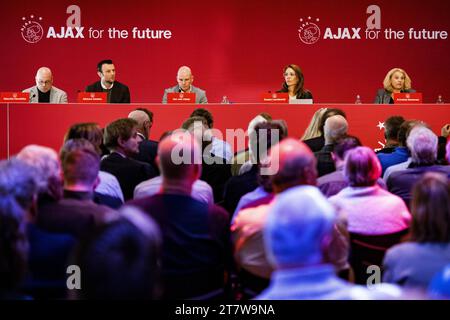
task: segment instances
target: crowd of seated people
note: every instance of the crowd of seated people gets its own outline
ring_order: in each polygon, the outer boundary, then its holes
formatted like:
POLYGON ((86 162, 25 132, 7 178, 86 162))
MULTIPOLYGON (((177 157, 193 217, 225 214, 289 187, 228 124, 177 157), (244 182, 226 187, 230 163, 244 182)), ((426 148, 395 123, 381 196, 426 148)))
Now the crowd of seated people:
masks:
POLYGON ((97 123, 74 123, 67 131, 60 150, 34 145, 26 146, 17 154, 0 162, 0 299, 192 299, 203 300, 226 299, 432 299, 450 298, 448 271, 450 265, 450 145, 447 141, 449 131, 445 125, 439 138, 423 121, 391 115, 388 120, 385 148, 376 153, 351 134, 352 126, 340 109, 319 109, 302 138, 289 136, 285 121, 263 114, 256 115, 249 125, 249 149, 232 150, 229 144, 213 135, 213 115, 206 109, 198 108, 176 128, 171 128, 157 141, 149 141, 149 132, 154 120, 151 111, 139 108, 110 123, 103 129, 97 123))

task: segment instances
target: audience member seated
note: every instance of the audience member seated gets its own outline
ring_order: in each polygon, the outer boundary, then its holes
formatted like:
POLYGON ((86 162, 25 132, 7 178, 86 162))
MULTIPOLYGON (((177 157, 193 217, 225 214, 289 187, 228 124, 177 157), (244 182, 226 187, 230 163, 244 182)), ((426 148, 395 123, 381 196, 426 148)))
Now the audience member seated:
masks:
POLYGON ((324 129, 325 146, 319 151, 314 153, 317 160, 317 169, 319 177, 332 172, 336 170, 334 162, 332 158, 331 154, 337 142, 342 139, 347 135, 348 128, 348 124, 346 120, 343 116, 339 115, 329 117, 325 122, 324 129))
MULTIPOLYGON (((233 153, 229 144, 229 143, 221 139, 220 139, 213 135, 211 135, 211 154, 218 157, 224 158, 228 164, 233 157, 233 153)), ((194 117, 196 116, 205 118, 208 129, 213 129, 213 117, 211 113, 207 109, 201 108, 197 108, 191 113, 190 117, 194 117)))
POLYGON ((265 122, 257 125, 249 140, 249 145, 251 152, 252 163, 250 171, 248 171, 238 176, 231 177, 225 185, 223 207, 231 214, 233 214, 241 197, 257 188, 259 184, 257 180, 260 162, 267 157, 268 151, 272 145, 274 145, 286 137, 283 131, 284 131, 280 123, 276 122, 265 122))
POLYGON ((73 264, 79 266, 81 273, 81 290, 69 290, 69 299, 111 299, 115 300, 144 299, 159 299, 161 289, 159 281, 160 273, 160 256, 161 238, 159 229, 153 220, 136 208, 125 206, 119 210, 123 218, 100 227, 81 241, 74 254, 73 264))
POLYGON ((177 93, 181 92, 194 93, 196 94, 195 103, 198 104, 206 104, 208 103, 205 91, 197 87, 192 86, 193 80, 194 82, 194 77, 192 73, 190 68, 186 66, 181 66, 178 71, 176 79, 179 84, 175 86, 164 90, 164 94, 162 99, 162 103, 165 104, 167 103, 167 97, 168 93, 177 93))
POLYGON ((13 195, 17 201, 26 212, 26 235, 29 244, 28 257, 28 268, 26 278, 23 284, 22 292, 36 299, 42 298, 46 299, 63 298, 65 293, 66 285, 65 281, 68 256, 76 240, 69 234, 51 232, 40 227, 37 223, 40 215, 40 204, 49 201, 55 201, 50 190, 56 186, 55 181, 57 174, 59 177, 59 166, 56 153, 52 149, 36 146, 26 147, 19 155, 24 161, 15 159, 3 162, 0 168, 0 190, 6 194, 13 195))
POLYGON ((323 132, 320 132, 319 128, 320 122, 323 116, 328 109, 326 108, 321 108, 317 110, 316 111, 311 119, 309 124, 300 140, 305 141, 309 140, 310 139, 321 137, 323 134, 323 132))
MULTIPOLYGON (((262 231, 266 223, 266 218, 274 200, 273 199, 269 202, 260 200, 260 205, 252 206, 239 211, 232 225, 235 259, 243 271, 244 278, 251 279, 249 282, 256 284, 255 289, 264 289, 263 283, 268 284, 268 280, 273 270, 267 259, 262 236, 262 231)), ((270 179, 275 194, 279 194, 290 188, 300 185, 315 185, 317 176, 315 157, 308 147, 301 142, 290 138, 287 138, 271 148, 270 153, 270 161, 273 171, 270 179)), ((335 243, 329 249, 335 251, 327 255, 335 260, 333 260, 338 272, 344 269, 348 268, 347 258, 348 252, 348 241, 340 237, 339 231, 335 229, 333 241, 335 243)), ((256 294, 258 290, 252 290, 256 294)))
MULTIPOLYGON (((20 287, 25 277, 27 269, 28 243, 25 225, 25 218, 26 212, 16 201, 11 193, 6 194, 4 188, 3 181, 0 180, 0 248, 0 300, 11 300, 26 299, 28 298, 20 293, 20 287)), ((0 168, 3 169, 1 163, 0 168)))
POLYGON ((441 172, 450 178, 450 166, 436 165, 437 150, 438 138, 431 130, 421 125, 417 125, 412 128, 407 140, 407 144, 410 151, 412 160, 407 169, 397 171, 391 174, 387 180, 387 184, 389 191, 401 197, 408 206, 409 208, 411 197, 411 190, 416 181, 426 172, 441 172))
MULTIPOLYGON (((345 155, 348 151, 362 145, 357 137, 348 136, 340 141, 335 147, 332 153, 332 157, 335 162, 336 171, 330 173, 318 178, 317 185, 322 192, 326 197, 330 197, 336 194, 346 187, 348 186, 348 181, 345 177, 343 172, 344 170, 345 159, 345 155)), ((380 178, 377 180, 377 184, 384 189, 387 189, 385 182, 380 178)))
MULTIPOLYGON (((376 151, 377 155, 381 153, 382 154, 386 153, 388 154, 393 153, 395 149, 400 143, 398 137, 398 133, 402 124, 406 120, 401 116, 391 116, 387 118, 383 124, 384 130, 384 134, 386 141, 386 143, 382 149, 376 151)), ((384 171, 383 163, 380 158, 380 161, 384 171)))
POLYGON ((265 300, 291 300, 296 299, 319 300, 374 299, 373 293, 366 288, 354 285, 338 278, 333 265, 325 262, 324 253, 329 243, 336 220, 336 212, 316 187, 308 186, 297 186, 285 191, 278 196, 268 214, 264 229, 264 243, 269 259, 275 270, 272 274, 269 287, 256 299, 265 300))
POLYGON ((135 187, 141 182, 149 179, 157 175, 154 169, 148 164, 130 158, 139 152, 139 141, 137 133, 137 124, 135 120, 126 118, 124 119, 119 119, 109 124, 106 128, 104 134, 104 140, 105 146, 112 152, 101 160, 101 170, 106 171, 114 175, 118 180, 122 190, 125 200, 132 199, 135 187))
POLYGON ((163 298, 178 299, 203 299, 223 297, 225 282, 225 271, 231 263, 228 225, 229 217, 225 210, 214 205, 209 206, 191 197, 193 183, 200 177, 202 168, 201 148, 196 139, 187 132, 178 131, 160 141, 158 148, 158 160, 163 179, 161 193, 152 196, 134 200, 127 204, 140 208, 154 219, 160 227, 163 239, 162 258, 162 271, 164 291, 163 298), (172 153, 180 157, 172 160, 172 153))
MULTIPOLYGON (((320 151, 325 145, 324 130, 325 121, 330 117, 336 115, 340 115, 346 118, 345 112, 339 109, 330 108, 326 108, 322 115, 318 120, 319 122, 318 127, 318 131, 315 135, 315 137, 308 138, 302 139, 305 144, 314 152, 320 151)), ((320 116, 320 112, 317 116, 318 117, 320 116)), ((310 126, 315 126, 310 123, 310 126)), ((316 113, 313 117, 316 117, 316 113)))
POLYGON ((284 81, 281 89, 276 92, 285 93, 289 93, 289 100, 304 99, 313 99, 312 93, 308 90, 304 88, 304 76, 300 67, 294 64, 291 64, 286 66, 283 70, 284 81))
MULTIPOLYGON (((163 180, 162 176, 158 176, 140 183, 141 184, 137 185, 134 191, 134 199, 137 199, 150 196, 157 194, 161 191, 163 180)), ((213 191, 210 185, 206 182, 202 180, 198 179, 193 183, 191 195, 193 198, 199 201, 210 205, 214 204, 214 200, 213 191)))
MULTIPOLYGON (((231 170, 232 176, 239 175, 240 169, 243 164, 250 160, 250 150, 247 148, 236 153, 231 160, 231 170)), ((259 114, 249 122, 247 132, 247 136, 250 137, 253 131, 255 126, 260 123, 271 121, 272 117, 264 112, 259 114)))
POLYGON ((345 157, 344 175, 348 181, 349 185, 337 194, 329 198, 330 202, 336 205, 346 217, 348 224, 348 231, 354 233, 368 235, 376 235, 389 234, 399 232, 408 228, 411 218, 409 211, 403 201, 398 197, 381 188, 376 182, 381 173, 381 167, 375 153, 369 147, 357 147, 348 151, 345 157))
POLYGON ((157 152, 157 148, 158 144, 157 142, 149 139, 150 130, 153 124, 153 113, 147 109, 139 108, 129 113, 128 118, 133 119, 138 123, 137 132, 140 139, 139 146, 139 153, 132 157, 136 160, 150 164, 157 173, 159 173, 155 160, 157 152))
POLYGON ((53 85, 53 77, 52 73, 50 69, 46 67, 42 67, 37 70, 35 80, 37 85, 22 91, 30 93, 29 100, 30 103, 54 103, 56 104, 67 103, 68 101, 66 92, 54 86, 53 85))
POLYGON ((449 264, 436 274, 431 281, 427 291, 428 297, 432 299, 441 300, 450 300, 450 264, 449 264))
MULTIPOLYGON (((97 153, 100 155, 102 154, 101 146, 103 141, 103 134, 102 130, 97 123, 78 123, 71 126, 64 137, 64 141, 75 139, 85 139, 93 145, 97 153)), ((117 178, 113 175, 107 172, 99 170, 99 184, 95 187, 95 192, 102 195, 111 197, 120 200, 120 204, 113 207, 119 207, 124 201, 124 197, 117 178)))
POLYGON ((231 176, 231 164, 227 163, 225 159, 215 155, 211 152, 212 148, 211 138, 211 134, 208 128, 207 121, 205 118, 197 116, 193 116, 184 121, 181 128, 193 134, 201 148, 202 156, 202 167, 200 179, 208 183, 213 188, 214 202, 219 203, 223 202, 224 187, 226 183, 231 176))
POLYGON ((411 93, 416 91, 411 88, 411 80, 407 73, 402 69, 398 68, 394 68, 387 72, 383 82, 384 89, 379 89, 376 96, 374 103, 377 104, 394 104, 393 95, 395 93, 411 93))
POLYGON ((411 242, 403 243, 393 247, 386 253, 384 263, 384 281, 398 284, 407 287, 418 287, 425 290, 429 285, 434 275, 450 263, 450 182, 447 176, 434 172, 428 172, 418 180, 413 189, 411 208, 413 218, 412 223, 411 242))
POLYGON ((112 60, 101 60, 97 65, 97 74, 100 78, 100 80, 86 87, 86 92, 107 92, 107 103, 130 103, 130 93, 129 88, 125 85, 115 80, 115 76, 116 72, 115 67, 112 60))

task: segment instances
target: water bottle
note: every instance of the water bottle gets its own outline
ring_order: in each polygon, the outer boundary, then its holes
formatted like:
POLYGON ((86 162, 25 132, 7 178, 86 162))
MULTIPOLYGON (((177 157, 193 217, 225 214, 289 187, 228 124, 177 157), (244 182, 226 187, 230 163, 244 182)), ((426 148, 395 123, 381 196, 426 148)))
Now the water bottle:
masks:
POLYGON ((361 95, 357 95, 356 97, 355 104, 362 104, 362 102, 360 96, 361 95))
POLYGON ((230 103, 227 97, 228 96, 223 96, 221 103, 222 104, 229 104, 230 103))
POLYGON ((444 104, 444 102, 442 96, 443 95, 438 95, 438 97, 436 103, 437 104, 444 104))

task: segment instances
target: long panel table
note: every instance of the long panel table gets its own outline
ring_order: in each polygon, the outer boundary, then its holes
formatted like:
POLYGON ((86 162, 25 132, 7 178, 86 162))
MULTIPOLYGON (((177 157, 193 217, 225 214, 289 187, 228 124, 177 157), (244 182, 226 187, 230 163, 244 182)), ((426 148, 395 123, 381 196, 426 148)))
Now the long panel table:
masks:
POLYGON ((349 133, 358 136, 364 144, 375 149, 380 148, 384 140, 384 131, 381 125, 386 118, 393 115, 401 115, 407 119, 419 119, 428 123, 436 134, 440 135, 443 124, 450 123, 450 104, 435 105, 431 104, 413 105, 384 105, 362 104, 358 105, 344 104, 325 104, 303 105, 275 104, 238 104, 178 105, 147 104, 107 105, 69 104, 64 105, 46 104, 15 104, 0 104, 0 158, 4 159, 17 153, 20 149, 29 144, 37 144, 51 147, 58 151, 61 146, 65 132, 72 124, 80 122, 97 122, 103 127, 113 120, 127 116, 129 112, 139 107, 144 107, 154 112, 154 124, 150 133, 150 138, 157 141, 163 132, 179 127, 196 107, 205 107, 211 111, 214 117, 214 127, 222 132, 227 141, 234 144, 234 151, 238 151, 237 141, 232 134, 226 135, 226 129, 247 129, 249 121, 259 113, 264 112, 271 114, 274 119, 284 119, 288 125, 289 135, 295 137, 301 137, 315 111, 320 108, 340 108, 346 112, 349 123, 349 133))

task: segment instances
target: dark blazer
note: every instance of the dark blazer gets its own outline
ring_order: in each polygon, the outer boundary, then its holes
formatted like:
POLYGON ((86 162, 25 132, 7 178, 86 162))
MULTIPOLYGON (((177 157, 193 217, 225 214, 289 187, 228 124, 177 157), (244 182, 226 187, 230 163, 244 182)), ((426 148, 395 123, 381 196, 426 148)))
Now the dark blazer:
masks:
POLYGON ((100 166, 101 170, 113 174, 119 182, 124 196, 125 201, 133 198, 134 189, 139 183, 154 177, 157 175, 153 167, 146 163, 129 158, 125 158, 119 154, 113 152, 102 160, 100 166))
POLYGON ((301 141, 304 143, 310 148, 312 152, 318 152, 323 148, 325 144, 325 140, 323 136, 319 136, 319 137, 309 139, 301 141))
MULTIPOLYGON (((129 88, 125 85, 119 82, 115 81, 113 86, 111 90, 110 103, 130 103, 130 93, 129 88)), ((86 87, 86 92, 103 92, 103 89, 101 85, 100 81, 99 81, 86 87)))
POLYGON ((139 153, 135 156, 133 156, 134 159, 143 162, 150 164, 155 170, 155 172, 159 174, 159 169, 155 163, 155 159, 157 155, 158 142, 157 141, 149 140, 144 140, 140 142, 139 147, 139 153))
MULTIPOLYGON (((391 100, 391 96, 392 92, 390 92, 384 89, 379 89, 377 92, 377 94, 374 103, 377 104, 393 104, 393 100, 391 100)), ((403 90, 400 92, 405 93, 412 93, 417 92, 413 89, 408 89, 410 90, 403 90)))

